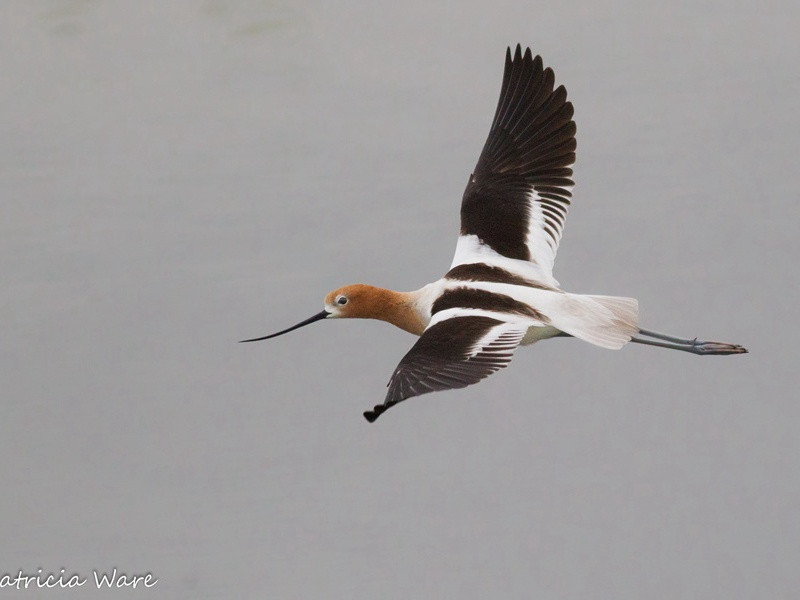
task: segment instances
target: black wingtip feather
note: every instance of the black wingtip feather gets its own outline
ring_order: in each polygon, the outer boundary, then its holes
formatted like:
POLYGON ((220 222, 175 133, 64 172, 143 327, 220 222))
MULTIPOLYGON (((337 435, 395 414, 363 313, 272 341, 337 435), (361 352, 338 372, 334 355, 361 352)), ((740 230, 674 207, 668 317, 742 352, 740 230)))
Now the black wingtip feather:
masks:
POLYGON ((371 423, 386 410, 408 398, 446 389, 458 389, 474 384, 507 365, 510 360, 514 349, 520 342, 527 328, 523 328, 500 332, 497 338, 478 350, 474 348, 475 342, 482 339, 495 327, 504 325, 504 321, 484 316, 458 316, 440 321, 427 329, 398 365, 392 377, 385 402, 364 413, 364 417, 371 423))
POLYGON ((371 423, 376 422, 377 418, 392 406, 392 404, 382 404, 380 405, 375 405, 373 409, 364 412, 363 415, 366 420, 371 423))
MULTIPOLYGON (((506 257, 523 260, 543 258, 551 264, 555 254, 532 258, 528 245, 528 236, 530 191, 538 192, 541 187, 546 188, 547 199, 565 207, 569 204, 572 169, 576 151, 574 110, 563 85, 555 86, 555 73, 551 67, 544 68, 541 56, 518 44, 513 48, 507 47, 505 69, 497 106, 486 143, 464 193, 461 214, 461 235, 475 235, 486 245, 506 257)), ((546 216, 550 230, 543 233, 552 240, 555 251, 564 223, 562 217, 546 216)))

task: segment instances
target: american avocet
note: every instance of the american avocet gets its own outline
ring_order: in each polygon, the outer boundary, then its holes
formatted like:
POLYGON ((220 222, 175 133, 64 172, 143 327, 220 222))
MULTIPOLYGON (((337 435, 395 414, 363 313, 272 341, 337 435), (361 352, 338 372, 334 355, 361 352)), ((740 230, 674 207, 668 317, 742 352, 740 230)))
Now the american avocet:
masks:
POLYGON ((572 174, 576 145, 573 109, 563 85, 554 89, 554 73, 527 49, 523 55, 518 44, 513 59, 508 48, 500 97, 488 138, 462 198, 460 235, 450 270, 439 280, 412 292, 400 292, 362 284, 348 285, 328 293, 321 312, 289 328, 267 336, 245 340, 249 342, 272 338, 319 320, 330 318, 369 318, 383 320, 420 337, 393 372, 384 402, 363 414, 371 423, 390 407, 406 399, 434 391, 466 387, 509 365, 516 347, 557 336, 574 337, 604 348, 617 349, 630 342, 685 351, 700 355, 740 354, 748 351, 740 345, 675 337, 639 328, 637 299, 563 292, 551 273, 571 198, 572 174))

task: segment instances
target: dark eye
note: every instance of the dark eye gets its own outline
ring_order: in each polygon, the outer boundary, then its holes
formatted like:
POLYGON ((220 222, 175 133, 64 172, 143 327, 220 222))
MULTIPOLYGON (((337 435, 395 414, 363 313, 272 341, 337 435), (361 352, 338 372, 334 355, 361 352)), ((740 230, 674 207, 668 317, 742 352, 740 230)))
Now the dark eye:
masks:
POLYGON ((346 296, 340 295, 335 300, 335 302, 339 305, 343 305, 347 304, 348 300, 346 296))

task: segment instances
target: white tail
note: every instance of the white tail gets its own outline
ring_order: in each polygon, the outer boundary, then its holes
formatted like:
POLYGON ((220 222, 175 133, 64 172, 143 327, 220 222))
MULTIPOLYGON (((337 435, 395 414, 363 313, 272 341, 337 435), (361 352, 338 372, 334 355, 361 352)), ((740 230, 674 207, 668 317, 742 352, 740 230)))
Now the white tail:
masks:
POLYGON ((639 332, 638 301, 633 298, 591 295, 565 294, 563 305, 564 312, 555 317, 549 314, 553 326, 573 336, 598 346, 610 349, 619 349, 639 332))

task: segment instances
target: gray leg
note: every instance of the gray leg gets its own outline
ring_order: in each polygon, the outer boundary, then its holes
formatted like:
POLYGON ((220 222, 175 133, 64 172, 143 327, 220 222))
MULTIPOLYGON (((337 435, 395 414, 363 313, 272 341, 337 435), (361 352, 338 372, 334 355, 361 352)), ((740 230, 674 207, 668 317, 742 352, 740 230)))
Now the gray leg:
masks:
POLYGON ((679 338, 657 332, 641 329, 640 328, 639 333, 645 336, 666 341, 684 345, 690 345, 697 342, 697 337, 691 340, 679 338))
POLYGON ((665 341, 646 340, 641 338, 632 337, 631 342, 647 345, 679 350, 701 355, 723 355, 747 353, 747 349, 740 345, 709 341, 703 341, 683 339, 651 331, 640 329, 639 331, 642 335, 665 341))

